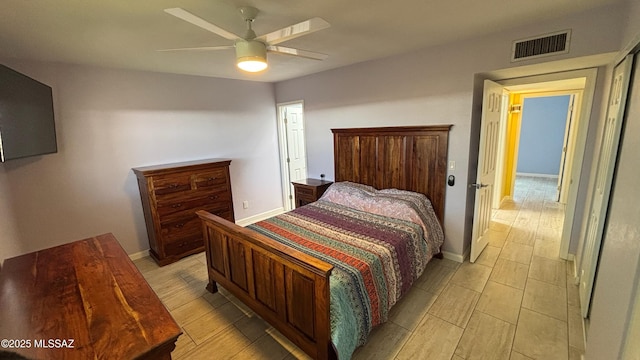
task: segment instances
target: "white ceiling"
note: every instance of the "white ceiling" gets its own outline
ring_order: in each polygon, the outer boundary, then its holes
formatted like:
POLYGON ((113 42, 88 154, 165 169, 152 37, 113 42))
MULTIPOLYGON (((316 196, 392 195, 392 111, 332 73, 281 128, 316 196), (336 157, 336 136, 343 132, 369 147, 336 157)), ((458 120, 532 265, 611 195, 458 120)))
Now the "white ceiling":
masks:
POLYGON ((109 67, 271 82, 284 80, 369 60, 408 52, 430 46, 503 30, 617 2, 624 0, 400 0, 165 0, 2 0, 0 4, 0 57, 5 57, 93 65, 109 67), (257 36, 318 16, 331 23, 331 28, 285 42, 280 45, 329 54, 329 59, 319 61, 276 54, 268 55, 269 68, 260 74, 246 74, 235 68, 234 50, 202 52, 159 52, 155 50, 171 48, 228 45, 230 41, 164 13, 164 8, 181 7, 233 33, 244 34, 245 25, 237 10, 240 5, 251 5, 261 10, 253 26, 257 36))

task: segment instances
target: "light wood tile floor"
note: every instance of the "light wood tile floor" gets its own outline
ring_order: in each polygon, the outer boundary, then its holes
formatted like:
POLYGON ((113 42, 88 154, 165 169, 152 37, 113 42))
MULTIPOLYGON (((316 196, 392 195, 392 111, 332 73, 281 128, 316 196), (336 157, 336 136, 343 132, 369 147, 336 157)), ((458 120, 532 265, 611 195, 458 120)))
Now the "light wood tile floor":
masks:
MULTIPOLYGON (((356 351, 353 359, 579 359, 584 350, 577 286, 573 284, 572 264, 560 259, 558 255, 564 207, 553 201, 556 183, 547 179, 523 177, 518 179, 513 200, 494 212, 489 244, 475 264, 434 259, 409 294, 392 309, 389 321, 373 331, 367 344, 356 351)), ((197 254, 159 269, 149 257, 134 261, 141 272, 183 329, 173 355, 173 359, 252 359, 287 360, 308 358, 305 354, 221 287, 219 293, 211 294, 204 289, 207 279, 204 254, 197 254)))

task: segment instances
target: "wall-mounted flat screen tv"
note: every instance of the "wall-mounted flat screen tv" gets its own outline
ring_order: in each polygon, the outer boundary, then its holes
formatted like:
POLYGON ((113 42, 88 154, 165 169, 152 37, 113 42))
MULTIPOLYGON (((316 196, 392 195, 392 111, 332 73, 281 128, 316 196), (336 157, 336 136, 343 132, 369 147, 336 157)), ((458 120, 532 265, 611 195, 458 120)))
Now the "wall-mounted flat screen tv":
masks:
POLYGON ((57 152, 57 148, 52 93, 52 88, 0 64, 0 160, 3 162, 14 159, 53 153, 57 152))

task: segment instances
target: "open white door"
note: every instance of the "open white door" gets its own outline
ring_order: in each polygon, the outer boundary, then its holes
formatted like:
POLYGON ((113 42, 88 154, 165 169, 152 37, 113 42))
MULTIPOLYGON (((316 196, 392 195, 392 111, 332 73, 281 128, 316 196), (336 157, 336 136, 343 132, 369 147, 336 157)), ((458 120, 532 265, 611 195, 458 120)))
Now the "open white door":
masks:
POLYGON ((496 171, 497 155, 500 125, 500 120, 504 113, 503 109, 506 102, 503 95, 504 90, 503 86, 489 80, 485 80, 484 84, 483 99, 477 173, 476 182, 468 186, 476 188, 476 193, 472 235, 470 261, 474 263, 488 243, 488 238, 486 234, 489 229, 492 213, 492 203, 496 171))
POLYGON ((614 70, 607 111, 595 176, 595 185, 593 190, 591 206, 587 223, 582 258, 580 264, 580 283, 579 290, 582 315, 585 319, 588 315, 592 291, 595 279, 601 244, 608 207, 610 194, 616 162, 631 72, 633 59, 633 55, 628 55, 614 70))
POLYGON ((285 115, 285 123, 287 135, 289 160, 289 165, 290 181, 295 181, 305 179, 307 176, 305 139, 303 115, 301 104, 300 106, 295 106, 287 107, 285 115))
POLYGON ((570 94, 570 100, 567 115, 566 126, 563 144, 560 167, 558 177, 558 184, 556 197, 556 201, 566 205, 569 187, 566 179, 570 179, 571 167, 573 160, 574 135, 578 120, 577 111, 578 113, 578 108, 576 105, 580 98, 580 92, 570 94))
POLYGON ((282 170, 283 192, 285 197, 284 206, 284 210, 287 211, 294 208, 293 186, 291 182, 307 178, 306 150, 303 111, 303 106, 302 102, 291 103, 278 105, 279 122, 278 120, 282 170))

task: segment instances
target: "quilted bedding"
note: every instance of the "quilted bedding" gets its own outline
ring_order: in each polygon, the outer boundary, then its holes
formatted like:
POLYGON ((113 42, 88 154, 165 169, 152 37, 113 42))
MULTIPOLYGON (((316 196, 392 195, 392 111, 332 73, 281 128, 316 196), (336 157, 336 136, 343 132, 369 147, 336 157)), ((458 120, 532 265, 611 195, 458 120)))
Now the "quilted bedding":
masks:
POLYGON ((253 224, 250 228, 278 241, 332 264, 334 268, 330 277, 331 315, 331 335, 340 359, 349 359, 356 348, 365 343, 371 329, 387 320, 390 308, 407 292, 413 283, 422 273, 427 263, 439 250, 444 238, 442 231, 429 202, 423 195, 395 190, 380 191, 360 185, 338 183, 331 186, 320 200, 281 215, 253 224), (399 205, 388 205, 392 202, 399 205))

